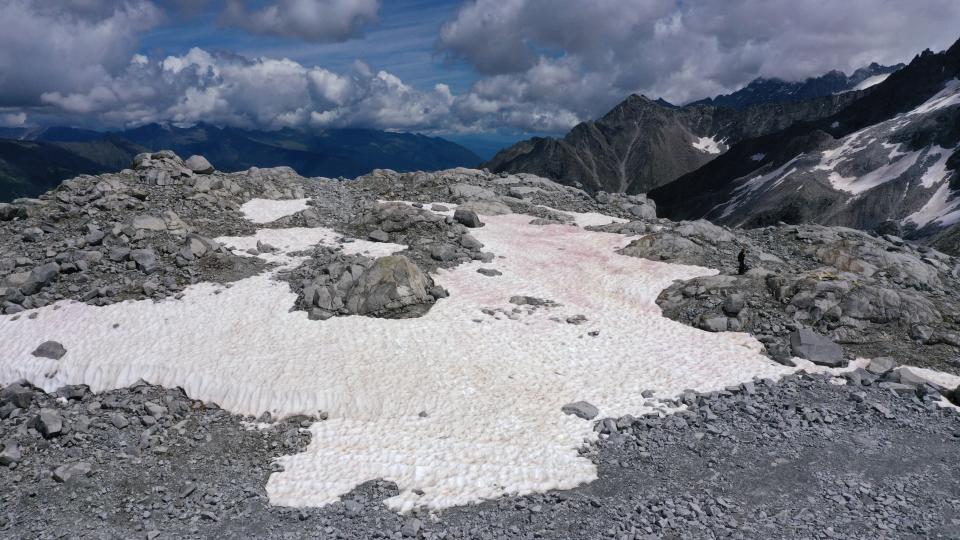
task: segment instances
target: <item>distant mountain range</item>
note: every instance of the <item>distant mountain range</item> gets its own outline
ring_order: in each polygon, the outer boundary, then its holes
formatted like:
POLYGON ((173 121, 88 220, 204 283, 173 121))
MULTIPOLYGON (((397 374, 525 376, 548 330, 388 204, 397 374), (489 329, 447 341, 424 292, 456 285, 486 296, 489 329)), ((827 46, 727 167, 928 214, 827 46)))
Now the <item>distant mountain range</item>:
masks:
POLYGON ((776 78, 760 78, 756 79, 743 88, 733 93, 706 99, 691 103, 691 105, 699 104, 733 108, 741 110, 754 105, 769 103, 780 103, 806 100, 853 90, 863 90, 881 82, 892 73, 904 67, 904 65, 884 66, 873 63, 868 66, 857 70, 849 76, 842 72, 835 70, 818 77, 809 78, 803 81, 787 81, 776 78))
POLYGON ((108 133, 64 127, 34 128, 0 128, 0 201, 39 194, 78 174, 93 174, 123 169, 140 152, 170 149, 185 157, 194 154, 204 155, 218 169, 230 172, 256 167, 290 166, 303 176, 356 177, 377 168, 386 168, 400 171, 437 170, 460 166, 476 166, 483 160, 468 149, 444 139, 416 134, 360 129, 335 129, 311 131, 292 129, 265 131, 218 127, 203 123, 184 128, 157 124, 151 124, 128 130, 108 133))
POLYGON ((903 65, 889 67, 872 64, 849 76, 837 71, 801 82, 789 82, 776 79, 756 79, 738 92, 677 107, 661 99, 654 100, 633 94, 599 120, 584 122, 576 126, 563 138, 534 138, 520 142, 500 152, 484 165, 494 172, 525 172, 547 177, 592 191, 640 193, 660 187, 706 164, 742 140, 781 130, 799 121, 809 121, 832 115, 859 97, 865 90, 903 65))
POLYGON ((796 223, 809 222, 872 229, 882 226, 913 238, 924 238, 950 253, 960 252, 960 112, 960 40, 943 53, 923 52, 904 67, 834 114, 762 136, 745 139, 708 164, 648 194, 657 202, 659 213, 672 219, 706 218, 723 224, 753 227, 780 222, 796 223))
POLYGON ((500 152, 483 166, 495 172, 524 172, 546 177, 591 191, 642 193, 666 184, 706 164, 741 140, 780 130, 796 122, 829 116, 856 99, 858 92, 827 95, 807 101, 763 103, 740 109, 701 104, 678 107, 660 100, 654 101, 644 96, 632 95, 599 120, 584 122, 576 126, 562 139, 534 138, 520 142, 500 152))

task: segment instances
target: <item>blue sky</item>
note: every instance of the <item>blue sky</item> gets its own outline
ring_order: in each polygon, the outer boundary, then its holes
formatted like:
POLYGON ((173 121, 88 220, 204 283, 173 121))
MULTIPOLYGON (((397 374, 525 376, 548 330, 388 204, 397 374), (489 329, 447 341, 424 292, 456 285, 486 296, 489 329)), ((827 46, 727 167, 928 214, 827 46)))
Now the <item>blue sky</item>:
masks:
POLYGON ((184 53, 193 47, 231 51, 250 57, 263 56, 289 58, 305 65, 315 65, 342 72, 357 60, 364 61, 375 69, 384 69, 398 76, 406 82, 419 87, 445 83, 458 93, 466 92, 478 77, 465 62, 448 60, 436 50, 437 40, 442 24, 453 18, 462 2, 458 0, 389 0, 382 3, 377 21, 364 29, 358 38, 339 43, 306 43, 300 40, 251 34, 242 30, 218 26, 219 6, 210 2, 201 13, 171 19, 170 23, 143 34, 140 51, 145 54, 167 55, 184 53))
POLYGON ((102 129, 122 129, 159 121, 181 124, 201 122, 255 129, 357 127, 427 133, 462 142, 484 155, 512 141, 534 135, 561 135, 579 122, 601 116, 633 92, 678 104, 733 91, 759 76, 799 80, 835 69, 850 72, 871 62, 890 64, 906 62, 923 49, 943 50, 959 38, 960 3, 956 0, 845 0, 395 0, 0 0, 0 128, 57 124, 102 129))

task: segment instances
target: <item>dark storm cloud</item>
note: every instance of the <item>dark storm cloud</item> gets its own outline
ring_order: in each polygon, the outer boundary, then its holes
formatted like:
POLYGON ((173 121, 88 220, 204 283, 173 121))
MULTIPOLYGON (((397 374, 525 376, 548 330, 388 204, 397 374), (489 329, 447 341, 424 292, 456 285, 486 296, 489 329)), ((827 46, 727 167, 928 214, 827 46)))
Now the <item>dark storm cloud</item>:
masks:
POLYGON ((225 24, 235 26, 256 33, 299 39, 311 42, 339 42, 344 41, 358 34, 364 26, 376 21, 381 0, 275 0, 262 7, 250 9, 246 6, 252 2, 241 0, 226 0, 226 7, 221 20, 225 24))

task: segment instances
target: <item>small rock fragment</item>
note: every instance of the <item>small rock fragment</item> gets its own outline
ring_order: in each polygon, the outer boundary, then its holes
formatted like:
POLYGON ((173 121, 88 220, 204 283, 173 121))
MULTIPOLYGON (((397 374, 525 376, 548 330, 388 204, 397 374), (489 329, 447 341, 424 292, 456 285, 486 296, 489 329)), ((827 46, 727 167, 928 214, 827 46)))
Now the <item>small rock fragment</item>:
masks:
POLYGON ((569 415, 573 415, 586 420, 591 420, 597 416, 599 412, 597 408, 588 402, 582 401, 577 401, 563 406, 561 409, 562 412, 569 415))

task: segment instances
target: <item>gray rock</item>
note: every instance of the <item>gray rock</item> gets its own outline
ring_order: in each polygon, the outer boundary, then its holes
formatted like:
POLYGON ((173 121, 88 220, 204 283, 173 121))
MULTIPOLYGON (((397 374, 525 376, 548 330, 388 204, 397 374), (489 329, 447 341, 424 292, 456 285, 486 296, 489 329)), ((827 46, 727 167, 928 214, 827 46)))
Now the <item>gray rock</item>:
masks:
POLYGON ((148 215, 140 215, 132 218, 130 225, 136 230, 140 230, 163 231, 167 230, 167 226, 164 220, 159 217, 148 215))
POLYGON ((839 367, 846 364, 841 347, 828 338, 805 328, 791 332, 790 337, 791 350, 795 356, 809 360, 816 364, 831 367, 839 367))
POLYGON ((63 421, 61 415, 57 410, 48 408, 41 408, 40 412, 35 418, 35 424, 37 429, 43 437, 48 439, 61 434, 63 427, 63 421))
POLYGON ((745 306, 745 300, 743 294, 731 294, 724 299, 723 309, 728 315, 735 316, 743 310, 745 306))
POLYGON ((408 518, 401 527, 400 531, 402 536, 408 538, 416 538, 419 534, 423 523, 417 518, 408 518))
POLYGON ((189 169, 195 173, 200 174, 211 174, 216 170, 204 156, 197 155, 193 155, 186 160, 184 164, 189 169))
POLYGON ((476 272, 485 276, 492 277, 499 276, 503 273, 495 269, 479 268, 476 272))
POLYGON ((10 221, 19 217, 25 217, 25 214, 19 206, 6 203, 0 203, 0 221, 10 221))
POLYGON ((142 249, 132 250, 130 253, 130 259, 135 262, 138 269, 145 273, 150 274, 154 272, 160 267, 156 256, 153 250, 148 248, 149 249, 142 249))
POLYGON ((481 216, 489 216, 504 215, 512 213, 510 207, 502 202, 489 200, 472 200, 462 204, 458 208, 458 210, 467 210, 472 211, 481 216))
POLYGON ((467 227, 474 228, 481 227, 484 225, 475 211, 468 209, 458 208, 454 213, 454 220, 467 227))
POLYGON ((32 356, 57 360, 61 359, 67 352, 63 345, 55 341, 46 341, 36 348, 32 353, 32 356))
POLYGON ((922 343, 926 343, 930 341, 934 334, 933 328, 921 324, 911 325, 909 332, 910 337, 922 343))
POLYGON ((35 294, 58 278, 60 274, 60 265, 55 262, 50 262, 34 268, 28 274, 24 282, 20 284, 20 289, 24 294, 29 295, 35 294))
POLYGON ((701 320, 699 327, 704 330, 711 332, 723 332, 728 330, 728 318, 724 316, 717 316, 713 317, 708 317, 701 320))
POLYGON ((77 462, 75 463, 65 464, 58 467, 53 471, 53 479, 58 482, 63 483, 89 476, 92 472, 92 465, 86 462, 77 462))
POLYGON ((869 364, 866 367, 866 371, 878 375, 883 374, 893 369, 897 365, 894 359, 890 357, 878 357, 870 360, 869 364))
POLYGON ((0 390, 0 403, 12 403, 16 408, 27 409, 30 405, 33 398, 34 392, 33 388, 19 383, 14 383, 0 390))
POLYGON ((381 229, 377 229, 368 234, 368 239, 375 242, 383 242, 381 243, 389 242, 390 239, 389 234, 381 229))
POLYGON ((436 260, 443 262, 447 262, 456 258, 456 250, 450 244, 442 244, 434 247, 431 250, 431 257, 436 260))
POLYGON ((2 452, 0 452, 0 466, 7 466, 19 462, 22 457, 22 454, 20 446, 18 442, 14 440, 9 440, 4 442, 2 452))
POLYGON ((592 420, 597 416, 599 412, 597 408, 588 402, 582 401, 577 401, 563 406, 561 410, 564 414, 573 415, 586 420, 592 420))
POLYGON ((123 429, 130 424, 129 420, 123 415, 119 413, 111 413, 109 416, 109 420, 113 426, 119 429, 123 429))
POLYGON ((29 242, 36 242, 40 241, 45 234, 43 230, 39 228, 35 227, 31 227, 23 230, 21 233, 24 241, 29 242))
POLYGON ((473 236, 469 234, 464 234, 460 240, 460 245, 469 250, 474 251, 479 250, 483 248, 483 244, 473 236))
POLYGON ((423 315, 432 305, 435 299, 428 291, 434 287, 433 280, 402 254, 376 259, 374 263, 361 274, 346 293, 344 303, 349 313, 390 318, 403 318, 423 315))

